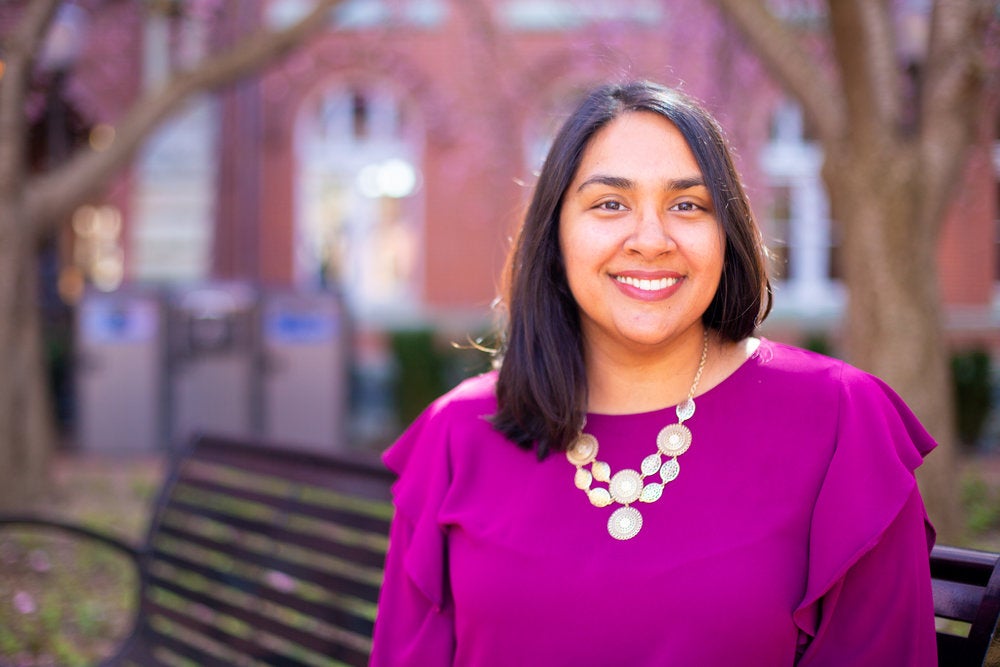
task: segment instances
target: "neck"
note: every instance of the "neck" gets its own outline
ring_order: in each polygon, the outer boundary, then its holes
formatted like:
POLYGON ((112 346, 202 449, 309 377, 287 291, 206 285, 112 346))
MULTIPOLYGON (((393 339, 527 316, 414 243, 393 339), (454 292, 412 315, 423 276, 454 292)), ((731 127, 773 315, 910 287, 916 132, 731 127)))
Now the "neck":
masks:
MULTIPOLYGON (((704 329, 698 326, 668 345, 647 353, 603 349, 595 345, 588 345, 586 355, 588 390, 588 411, 607 414, 625 414, 652 411, 680 403, 687 398, 700 362, 704 341, 704 329)), ((710 332, 708 354, 705 371, 707 376, 721 343, 710 332)), ((699 389, 704 389, 706 378, 703 376, 699 389)))

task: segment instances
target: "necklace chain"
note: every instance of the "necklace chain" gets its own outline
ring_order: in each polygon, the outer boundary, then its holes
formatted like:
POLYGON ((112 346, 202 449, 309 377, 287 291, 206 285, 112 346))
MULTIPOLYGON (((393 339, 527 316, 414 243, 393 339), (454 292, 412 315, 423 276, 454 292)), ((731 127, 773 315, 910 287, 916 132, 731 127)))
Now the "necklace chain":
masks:
POLYGON ((576 467, 574 482, 588 497, 592 505, 603 508, 615 502, 623 506, 613 512, 608 522, 608 532, 614 539, 627 540, 635 536, 642 527, 642 515, 632 504, 636 502, 652 503, 660 498, 666 484, 676 479, 680 470, 677 458, 691 446, 692 434, 684 422, 692 417, 695 411, 694 397, 707 360, 709 332, 705 331, 700 361, 686 400, 676 406, 677 423, 665 426, 656 436, 657 451, 643 459, 639 470, 624 469, 612 475, 609 464, 597 460, 599 445, 595 436, 581 431, 566 452, 567 460, 576 467), (607 488, 593 486, 594 480, 608 484, 607 488), (659 481, 645 481, 658 473, 659 481))

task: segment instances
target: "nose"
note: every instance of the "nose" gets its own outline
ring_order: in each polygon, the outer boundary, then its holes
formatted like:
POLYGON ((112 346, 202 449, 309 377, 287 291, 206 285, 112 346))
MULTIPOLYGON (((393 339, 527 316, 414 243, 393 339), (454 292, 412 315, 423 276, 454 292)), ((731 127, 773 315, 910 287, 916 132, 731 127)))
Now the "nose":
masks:
POLYGON ((638 210, 632 230, 625 242, 625 250, 646 257, 654 257, 676 248, 676 244, 668 228, 667 221, 659 215, 659 211, 652 207, 645 207, 638 210))

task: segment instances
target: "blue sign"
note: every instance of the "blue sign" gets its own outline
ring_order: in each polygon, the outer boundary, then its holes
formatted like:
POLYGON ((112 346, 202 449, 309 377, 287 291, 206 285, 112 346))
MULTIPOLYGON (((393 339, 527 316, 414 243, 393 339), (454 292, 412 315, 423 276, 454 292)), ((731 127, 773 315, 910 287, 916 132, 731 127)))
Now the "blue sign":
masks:
POLYGON ((334 314, 321 312, 283 311, 268 313, 266 327, 267 336, 271 341, 281 343, 305 344, 314 343, 327 343, 333 340, 337 333, 337 319, 334 314))

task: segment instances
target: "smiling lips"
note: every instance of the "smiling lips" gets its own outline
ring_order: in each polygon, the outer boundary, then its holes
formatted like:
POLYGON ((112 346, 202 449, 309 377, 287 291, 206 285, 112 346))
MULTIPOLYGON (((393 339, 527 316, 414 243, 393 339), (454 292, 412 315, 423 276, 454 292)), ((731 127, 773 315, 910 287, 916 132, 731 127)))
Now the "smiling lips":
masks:
POLYGON ((681 279, 677 277, 665 277, 657 279, 641 279, 623 275, 615 275, 614 278, 619 283, 647 292, 654 292, 664 290, 677 284, 681 279))

